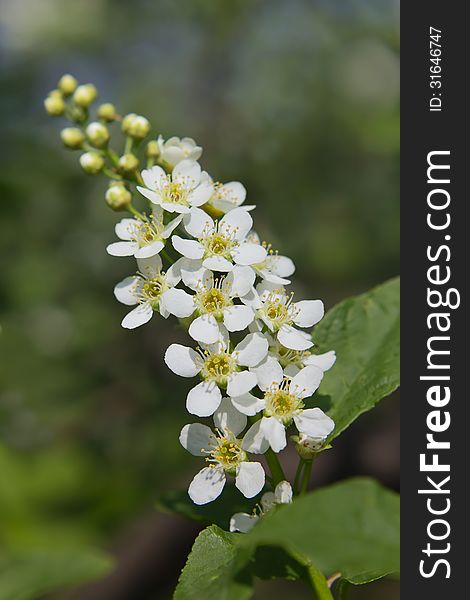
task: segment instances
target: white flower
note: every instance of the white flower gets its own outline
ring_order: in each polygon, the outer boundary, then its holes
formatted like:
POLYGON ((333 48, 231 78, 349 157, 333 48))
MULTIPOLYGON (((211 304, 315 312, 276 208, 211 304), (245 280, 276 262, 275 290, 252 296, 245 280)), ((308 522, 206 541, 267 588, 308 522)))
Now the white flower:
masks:
POLYGON ((189 159, 195 161, 199 159, 202 154, 202 148, 196 145, 196 142, 191 138, 187 137, 181 138, 174 136, 165 141, 161 135, 160 135, 157 140, 160 156, 160 158, 172 168, 185 159, 189 159))
POLYGON ((189 213, 191 206, 200 206, 206 202, 212 193, 213 189, 210 182, 202 179, 201 167, 195 160, 184 159, 173 170, 171 175, 167 175, 161 167, 157 166, 142 171, 142 177, 146 187, 137 186, 138 191, 153 203, 159 205, 168 212, 189 213))
POLYGON ((276 485, 275 492, 267 492, 261 496, 260 506, 256 507, 252 514, 244 513, 235 513, 230 520, 230 531, 246 533, 257 523, 259 519, 276 505, 287 504, 291 503, 293 494, 291 484, 287 481, 282 481, 276 485))
POLYGON ((226 473, 235 477, 235 485, 245 497, 250 498, 255 496, 264 488, 265 478, 264 469, 260 463, 248 461, 246 453, 242 447, 242 441, 236 437, 246 427, 246 419, 235 410, 228 399, 224 399, 219 410, 214 415, 214 422, 217 429, 216 434, 208 426, 198 423, 189 424, 182 428, 180 436, 180 444, 194 456, 205 456, 209 465, 201 470, 193 479, 188 489, 188 493, 193 502, 199 505, 205 504, 213 501, 221 494, 226 482, 226 473))
POLYGON ((290 283, 289 277, 295 272, 295 266, 292 260, 288 257, 280 255, 272 249, 271 244, 261 243, 258 233, 251 231, 247 237, 250 242, 259 244, 266 248, 267 255, 264 261, 251 266, 261 278, 266 281, 278 285, 286 285, 290 283))
POLYGON ((228 396, 233 397, 242 396, 250 391, 258 383, 256 374, 247 370, 241 370, 241 367, 253 367, 260 363, 266 356, 268 347, 267 341, 261 333, 248 334, 235 348, 233 352, 228 352, 228 333, 215 344, 205 346, 200 351, 178 344, 171 344, 165 354, 165 361, 167 365, 174 373, 183 377, 194 377, 199 374, 203 381, 191 389, 187 395, 186 408, 192 414, 203 417, 212 415, 220 405, 222 397, 221 388, 227 391, 228 396))
POLYGON ((286 348, 299 351, 306 350, 313 346, 310 335, 295 328, 294 325, 305 328, 310 327, 319 322, 324 314, 324 306, 322 300, 308 300, 293 302, 293 294, 287 295, 283 288, 275 289, 273 285, 265 282, 260 284, 246 296, 241 298, 243 302, 256 310, 256 314, 276 337, 279 342, 286 348))
MULTIPOLYGON (((213 185, 214 189, 213 193, 209 199, 206 207, 210 213, 216 216, 221 216, 240 206, 245 202, 246 196, 246 189, 241 182, 234 181, 223 184, 218 182, 213 182, 209 175, 206 175, 213 185)), ((255 206, 253 205, 244 205, 243 208, 248 211, 254 210, 255 206)))
POLYGON ((179 290, 174 289, 168 296, 170 300, 168 304, 170 312, 187 310, 188 316, 196 310, 198 315, 189 327, 189 334, 195 340, 207 344, 215 343, 221 336, 221 323, 229 332, 241 331, 248 327, 253 321, 255 316, 253 309, 243 304, 236 305, 233 301, 239 294, 239 288, 243 290, 250 287, 254 280, 254 274, 249 267, 237 267, 226 276, 215 279, 211 271, 203 268, 198 271, 188 270, 191 266, 184 268, 184 261, 181 270, 183 281, 187 286, 196 292, 194 296, 184 292, 183 295, 178 295, 179 290))
POLYGON ((215 222, 205 211, 194 207, 184 219, 183 223, 187 232, 196 239, 188 240, 176 235, 172 236, 172 244, 177 251, 188 259, 196 260, 206 268, 214 271, 225 272, 231 271, 234 267, 233 263, 244 266, 248 266, 263 261, 266 257, 266 251, 262 246, 247 242, 245 239, 252 226, 252 219, 248 212, 241 208, 234 209, 225 215, 219 222, 215 222))
MULTIPOLYGON (((324 373, 318 367, 311 365, 304 368, 292 378, 285 378, 280 364, 273 357, 268 357, 258 367, 250 369, 257 374, 259 388, 264 392, 264 396, 261 400, 248 393, 244 394, 244 406, 258 410, 263 410, 263 417, 252 426, 247 433, 244 440, 244 447, 247 451, 255 453, 264 453, 270 446, 275 453, 281 451, 287 443, 285 430, 293 421, 299 432, 315 438, 325 439, 334 428, 334 422, 318 408, 304 409, 304 399, 311 396, 319 386, 324 373)), ((242 405, 236 402, 240 399, 236 398, 232 400, 239 411, 243 409, 242 405)))
POLYGON ((177 262, 165 272, 162 271, 162 261, 158 254, 150 258, 137 259, 139 274, 125 279, 116 285, 114 292, 116 298, 122 303, 129 306, 138 304, 138 306, 125 316, 122 322, 124 328, 133 329, 148 322, 152 318, 154 311, 158 310, 163 317, 167 318, 170 314, 165 303, 165 298, 168 291, 180 281, 179 266, 177 262))
POLYGON ((134 256, 137 258, 147 258, 159 253, 164 248, 166 240, 182 220, 183 215, 179 215, 165 226, 163 222, 163 209, 156 204, 153 209, 152 215, 144 220, 139 219, 125 218, 115 225, 116 236, 123 241, 113 243, 107 246, 107 252, 113 256, 134 256))

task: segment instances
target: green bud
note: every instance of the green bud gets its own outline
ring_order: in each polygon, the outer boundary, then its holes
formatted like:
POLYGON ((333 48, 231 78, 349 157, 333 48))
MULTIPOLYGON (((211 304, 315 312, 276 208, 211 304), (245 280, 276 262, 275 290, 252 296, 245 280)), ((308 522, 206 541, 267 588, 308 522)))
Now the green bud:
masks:
POLYGON ((65 103, 62 95, 59 90, 53 90, 44 101, 44 106, 47 113, 51 116, 60 116, 64 114, 65 110, 65 103))
POLYGON ((76 79, 72 75, 68 74, 64 74, 60 79, 58 83, 58 88, 64 95, 68 96, 72 94, 76 90, 78 83, 76 79))
POLYGON ((63 129, 60 134, 62 141, 67 148, 75 149, 79 149, 82 145, 85 140, 85 136, 83 132, 79 128, 73 127, 69 127, 63 129))
POLYGON ((118 182, 113 182, 108 189, 106 193, 105 198, 107 204, 111 209, 115 211, 119 211, 126 210, 129 206, 132 199, 132 195, 128 189, 122 184, 118 182))
POLYGON ((87 126, 86 130, 86 134, 89 141, 94 147, 99 148, 104 148, 107 144, 109 140, 109 132, 106 126, 101 123, 97 122, 92 122, 87 126))
POLYGON ((149 141, 146 147, 146 156, 150 158, 156 159, 159 157, 160 153, 158 144, 156 140, 149 141))
POLYGON ((122 130, 125 134, 134 139, 140 140, 147 136, 150 130, 150 124, 148 120, 144 117, 133 113, 130 113, 123 118, 122 125, 122 130))
POLYGON ((83 169, 87 174, 94 175, 99 173, 103 168, 105 163, 103 158, 98 153, 94 152, 86 152, 80 156, 80 163, 83 169))
POLYGON ((111 103, 103 103, 98 107, 97 114, 98 118, 102 119, 108 122, 115 120, 116 116, 116 111, 115 106, 111 103))
POLYGON ((77 87, 73 95, 73 99, 76 104, 81 107, 86 108, 90 106, 95 100, 98 94, 96 87, 92 84, 85 84, 77 87))
POLYGON ((124 154, 124 155, 120 157, 118 167, 121 172, 129 174, 134 172, 138 169, 139 165, 139 161, 137 157, 133 154, 124 154))

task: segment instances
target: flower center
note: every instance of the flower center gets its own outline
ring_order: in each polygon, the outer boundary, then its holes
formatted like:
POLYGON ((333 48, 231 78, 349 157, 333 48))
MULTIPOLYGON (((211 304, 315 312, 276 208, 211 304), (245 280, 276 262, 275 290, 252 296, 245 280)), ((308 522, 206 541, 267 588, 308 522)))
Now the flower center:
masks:
POLYGON ((246 454, 237 441, 231 434, 229 437, 222 436, 216 438, 216 444, 210 453, 211 458, 205 459, 209 461, 214 461, 222 466, 225 470, 232 471, 242 462, 246 459, 246 454))
POLYGON ((221 386, 226 386, 229 375, 233 373, 235 369, 234 360, 231 355, 224 352, 216 354, 208 354, 205 359, 201 374, 204 379, 214 381, 221 386))
POLYGON ((164 201, 170 203, 188 205, 187 199, 188 195, 188 191, 181 183, 175 182, 168 182, 163 189, 163 193, 164 201))
POLYGON ((158 239, 158 234, 155 227, 152 223, 146 221, 141 223, 137 232, 136 236, 136 240, 141 248, 152 243, 158 239))
POLYGON ((219 318, 222 318, 223 314, 223 309, 231 305, 232 303, 229 297, 218 287, 212 287, 212 288, 201 293, 198 296, 201 311, 205 313, 210 313, 219 318))
POLYGON ((164 275, 163 273, 162 273, 150 279, 145 279, 140 291, 139 303, 143 303, 148 302, 155 309, 158 305, 160 297, 167 288, 164 275))
POLYGON ((284 380, 280 387, 276 387, 270 390, 265 393, 265 403, 266 403, 264 411, 265 416, 274 417, 286 425, 288 425, 296 413, 303 408, 304 405, 301 399, 289 392, 287 388, 288 384, 288 380, 284 380))
POLYGON ((277 290, 269 294, 265 301, 262 309, 260 309, 260 315, 269 321, 275 331, 277 331, 284 325, 291 325, 293 321, 293 305, 291 305, 293 297, 293 295, 287 297, 277 290))

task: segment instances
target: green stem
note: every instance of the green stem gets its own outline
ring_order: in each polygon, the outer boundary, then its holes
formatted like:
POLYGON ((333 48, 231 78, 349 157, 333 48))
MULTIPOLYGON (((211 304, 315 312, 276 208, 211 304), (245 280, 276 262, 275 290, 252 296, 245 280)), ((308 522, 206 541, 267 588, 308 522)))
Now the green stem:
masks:
POLYGON ((327 581, 323 574, 315 566, 308 558, 296 552, 291 551, 291 555, 306 569, 308 580, 312 589, 314 590, 317 600, 335 600, 330 589, 327 581))
POLYGON ((338 600, 346 600, 346 598, 347 592, 351 585, 348 581, 344 579, 340 579, 337 586, 337 596, 338 600))
POLYGON ((305 463, 302 480, 300 491, 300 495, 306 492, 308 488, 308 486, 310 479, 313 462, 313 459, 308 461, 304 461, 305 463))
POLYGON ((297 494, 299 490, 299 485, 300 477, 302 470, 304 466, 304 462, 302 458, 299 458, 299 461, 295 475, 294 482, 294 494, 297 494))
POLYGON ((133 147, 133 140, 131 137, 127 137, 126 139, 124 151, 124 154, 128 154, 132 153, 133 147))
POLYGON ((174 260, 171 258, 166 249, 162 249, 160 253, 168 262, 170 265, 174 264, 174 260))
POLYGON ((105 167, 103 170, 104 174, 108 177, 112 179, 122 181, 122 177, 117 174, 109 169, 110 168, 105 167))
POLYGON ((270 447, 266 453, 265 452, 265 457, 271 472, 273 483, 273 488, 280 482, 286 479, 278 458, 270 447))
POLYGON ((145 215, 144 215, 137 210, 131 203, 128 207, 129 212, 130 212, 139 219, 145 221, 146 219, 145 215))
POLYGON ((119 159, 118 155, 112 150, 113 149, 107 148, 104 152, 110 159, 114 165, 114 166, 118 166, 119 164, 119 159))

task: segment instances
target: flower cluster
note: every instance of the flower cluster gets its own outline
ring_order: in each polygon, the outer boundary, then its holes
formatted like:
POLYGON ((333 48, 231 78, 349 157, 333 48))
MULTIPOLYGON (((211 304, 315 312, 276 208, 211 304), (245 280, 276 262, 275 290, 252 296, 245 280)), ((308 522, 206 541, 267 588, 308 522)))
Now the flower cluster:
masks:
POLYGON ((165 352, 165 363, 176 375, 196 380, 185 398, 189 414, 210 420, 210 424, 197 422, 183 426, 179 442, 189 453, 205 459, 205 464, 189 485, 189 495, 196 504, 210 503, 222 493, 227 477, 233 477, 238 490, 248 499, 259 495, 268 480, 274 491, 265 493, 252 514, 237 513, 230 522, 233 531, 246 531, 267 511, 292 499, 292 487, 279 475, 282 471, 276 455, 287 446, 289 429, 302 461, 307 461, 324 448, 335 422, 310 400, 322 381, 323 373, 335 364, 334 350, 322 355, 314 353, 310 329, 324 317, 322 300, 298 300, 288 288, 295 269, 292 259, 278 254, 253 231, 252 205, 245 205, 246 189, 240 182, 217 183, 199 164, 203 149, 190 138, 150 139, 145 148, 146 163, 143 169, 136 151, 151 129, 147 119, 132 113, 121 118, 109 102, 98 106, 97 120, 89 122, 89 109, 98 92, 91 84, 79 86, 72 76, 64 76, 44 104, 52 116, 66 115, 76 127, 63 129, 61 137, 68 148, 84 151, 79 162, 88 174, 102 172, 112 180, 105 199, 113 210, 127 210, 132 214, 118 222, 114 230, 118 239, 109 244, 106 251, 114 257, 135 257, 136 271, 116 285, 114 293, 118 301, 132 309, 122 319, 122 326, 130 330, 145 324, 156 314, 176 317, 188 330, 190 345, 171 344, 165 352), (122 154, 111 149, 108 124, 118 122, 127 140, 122 154), (265 467, 256 458, 265 453, 272 475, 265 475, 265 467), (133 193, 147 206, 140 211, 133 207, 133 193), (278 474, 272 471, 273 460, 278 474))

